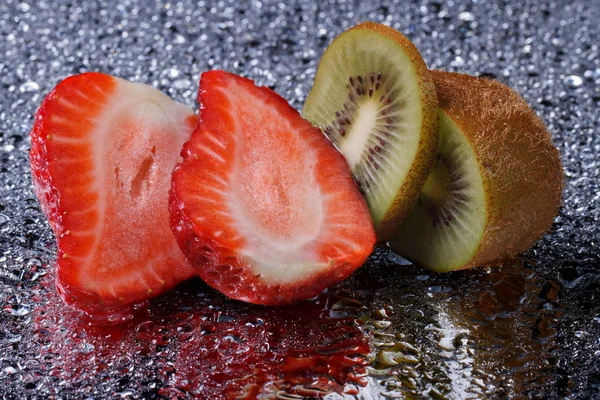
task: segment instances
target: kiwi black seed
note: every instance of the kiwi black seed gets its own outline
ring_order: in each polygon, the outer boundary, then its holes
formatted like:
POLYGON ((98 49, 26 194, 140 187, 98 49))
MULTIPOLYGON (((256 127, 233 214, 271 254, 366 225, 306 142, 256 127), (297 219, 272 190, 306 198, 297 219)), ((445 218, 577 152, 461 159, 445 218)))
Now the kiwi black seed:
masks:
POLYGON ((308 96, 303 112, 304 116, 321 129, 345 156, 361 191, 364 195, 370 208, 379 241, 386 241, 393 237, 417 198, 433 163, 438 141, 438 107, 434 84, 426 66, 413 44, 405 37, 393 29, 383 25, 372 23, 363 23, 343 33, 328 47, 320 62, 313 87, 308 96))

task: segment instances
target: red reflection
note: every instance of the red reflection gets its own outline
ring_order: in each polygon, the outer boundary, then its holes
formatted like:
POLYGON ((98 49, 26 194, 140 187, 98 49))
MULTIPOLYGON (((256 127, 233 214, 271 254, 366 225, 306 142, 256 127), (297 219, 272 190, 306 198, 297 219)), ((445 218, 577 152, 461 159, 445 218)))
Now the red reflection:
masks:
POLYGON ((333 305, 344 298, 342 294, 323 293, 316 299, 285 307, 267 307, 251 305, 228 300, 196 280, 185 284, 168 294, 152 300, 148 309, 141 309, 128 321, 118 326, 93 326, 82 321, 78 314, 63 304, 53 285, 46 285, 40 291, 39 306, 36 311, 36 329, 34 339, 40 344, 44 368, 48 368, 58 387, 77 387, 82 394, 91 393, 101 385, 117 392, 130 389, 172 398, 190 396, 214 399, 237 398, 254 398, 263 393, 284 393, 318 397, 330 392, 355 391, 352 385, 366 386, 366 359, 370 349, 367 339, 360 330, 360 321, 353 317, 351 310, 344 314, 344 309, 333 305))

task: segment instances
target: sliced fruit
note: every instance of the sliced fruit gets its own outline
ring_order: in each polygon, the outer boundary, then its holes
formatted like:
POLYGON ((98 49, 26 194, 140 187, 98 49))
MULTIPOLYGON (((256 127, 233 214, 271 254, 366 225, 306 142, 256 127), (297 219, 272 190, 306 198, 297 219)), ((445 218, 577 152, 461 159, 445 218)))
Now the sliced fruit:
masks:
POLYGON ((195 127, 195 117, 192 110, 174 101, 152 87, 97 73, 86 73, 65 79, 45 99, 38 111, 31 135, 32 143, 30 158, 36 194, 57 238, 57 284, 65 301, 91 313, 108 312, 162 293, 195 273, 179 249, 170 229, 168 206, 168 193, 172 169, 180 158, 179 151, 195 127))
POLYGON ((407 38, 392 28, 367 21, 343 33, 335 39, 322 56, 316 75, 313 87, 308 95, 303 111, 303 116, 319 127, 343 153, 368 203, 374 222, 379 242, 391 239, 417 199, 433 163, 438 143, 438 104, 434 85, 428 69, 416 48, 407 38))
POLYGON ((558 153, 544 124, 522 98, 508 87, 495 81, 439 71, 431 71, 436 84, 441 110, 440 146, 435 166, 429 176, 419 200, 392 244, 392 248, 402 256, 428 269, 441 272, 499 263, 511 258, 527 249, 549 229, 560 205, 562 185, 562 169, 558 153))
POLYGON ((265 87, 256 87, 252 81, 223 71, 210 71, 201 75, 199 99, 201 111, 198 126, 182 152, 184 159, 174 170, 170 206, 174 232, 182 249, 203 280, 229 297, 259 304, 285 304, 315 296, 328 286, 343 279, 362 264, 372 250, 375 240, 372 222, 365 202, 353 181, 344 158, 324 136, 274 92, 265 87))

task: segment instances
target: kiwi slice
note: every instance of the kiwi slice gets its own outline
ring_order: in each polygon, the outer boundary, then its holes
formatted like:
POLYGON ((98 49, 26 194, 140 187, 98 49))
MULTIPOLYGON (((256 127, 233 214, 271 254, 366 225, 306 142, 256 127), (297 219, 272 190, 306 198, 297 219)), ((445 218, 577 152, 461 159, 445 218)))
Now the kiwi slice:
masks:
POLYGON ((392 28, 367 21, 339 35, 326 50, 320 61, 313 86, 305 102, 303 116, 321 129, 344 155, 369 206, 379 242, 393 238, 403 220, 407 215, 418 197, 435 157, 438 139, 438 104, 434 83, 424 62, 414 45, 404 36, 392 28))
POLYGON ((435 165, 426 181, 419 199, 391 245, 396 252, 418 265, 439 272, 496 264, 511 258, 527 249, 547 231, 558 211, 563 183, 562 169, 558 153, 544 124, 522 98, 508 87, 496 81, 440 71, 432 71, 440 104, 440 143, 435 165))

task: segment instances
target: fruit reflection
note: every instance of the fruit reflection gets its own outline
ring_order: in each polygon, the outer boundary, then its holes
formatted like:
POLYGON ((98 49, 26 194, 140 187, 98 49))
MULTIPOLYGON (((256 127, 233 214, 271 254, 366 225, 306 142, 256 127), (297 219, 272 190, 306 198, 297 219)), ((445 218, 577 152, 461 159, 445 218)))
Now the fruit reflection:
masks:
POLYGON ((99 390, 113 390, 136 393, 143 397, 159 397, 176 398, 188 396, 213 399, 226 398, 255 398, 258 394, 316 396, 346 390, 356 391, 355 386, 364 385, 364 368, 370 345, 352 314, 357 310, 355 299, 347 298, 341 291, 324 293, 315 299, 286 307, 261 307, 228 300, 199 281, 194 280, 179 287, 172 293, 153 300, 148 310, 141 310, 123 325, 102 327, 83 324, 73 312, 65 310, 51 285, 36 312, 36 339, 41 345, 42 358, 55 387, 70 387, 80 394, 97 395, 99 390))
POLYGON ((387 396, 409 397, 426 395, 443 398, 487 398, 491 396, 520 396, 543 397, 554 393, 552 387, 558 378, 554 358, 556 327, 561 314, 559 299, 560 286, 552 281, 544 281, 528 263, 518 262, 493 269, 452 272, 448 276, 423 271, 411 266, 386 265, 381 258, 368 276, 362 276, 372 288, 374 296, 366 300, 376 307, 387 306, 390 325, 375 330, 375 335, 385 339, 376 343, 376 362, 370 371, 373 381, 380 381, 383 393, 387 396))

